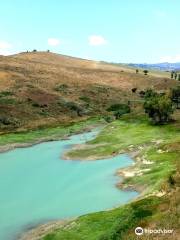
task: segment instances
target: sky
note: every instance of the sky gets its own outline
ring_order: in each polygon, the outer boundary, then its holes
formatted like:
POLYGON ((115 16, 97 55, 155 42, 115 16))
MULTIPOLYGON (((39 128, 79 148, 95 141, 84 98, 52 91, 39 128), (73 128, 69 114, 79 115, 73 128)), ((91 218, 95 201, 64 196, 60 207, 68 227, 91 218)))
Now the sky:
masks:
POLYGON ((7 55, 19 52, 36 49, 40 51, 45 51, 48 49, 53 52, 82 58, 106 61, 111 62, 136 63, 180 62, 180 0, 28 0, 0 0, 0 55, 7 55))

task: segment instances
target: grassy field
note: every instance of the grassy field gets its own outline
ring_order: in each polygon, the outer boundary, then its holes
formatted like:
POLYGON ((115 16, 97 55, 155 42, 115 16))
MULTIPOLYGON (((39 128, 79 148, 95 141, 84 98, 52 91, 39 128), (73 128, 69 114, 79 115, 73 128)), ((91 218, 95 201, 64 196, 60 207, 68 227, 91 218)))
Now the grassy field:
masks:
POLYGON ((58 230, 44 237, 43 240, 87 240, 132 240, 137 239, 134 233, 135 227, 140 226, 145 228, 160 229, 158 228, 174 229, 174 234, 156 236, 152 235, 147 235, 141 236, 141 239, 179 239, 180 234, 179 211, 179 199, 180 175, 179 171, 180 167, 179 160, 180 162, 180 140, 178 126, 177 122, 169 125, 159 126, 154 126, 150 125, 146 118, 141 118, 137 119, 124 117, 124 119, 110 123, 93 141, 90 141, 84 149, 72 151, 68 154, 73 157, 87 157, 92 156, 101 157, 109 155, 113 153, 117 154, 122 151, 132 151, 139 150, 137 162, 133 168, 135 176, 125 178, 124 183, 125 186, 143 186, 144 194, 137 200, 122 207, 117 208, 113 210, 86 215, 82 216, 62 227, 58 230), (147 164, 148 160, 151 164, 147 164), (91 145, 90 150, 88 145, 91 145), (104 144, 98 146, 97 144, 104 144))
POLYGON ((60 230, 52 234, 50 234, 43 238, 45 240, 80 240, 110 240, 115 239, 119 240, 123 239, 130 239, 135 240, 134 229, 141 222, 140 226, 145 227, 149 221, 153 214, 160 214, 160 211, 158 209, 164 202, 168 203, 168 200, 166 198, 162 199, 153 196, 153 197, 146 198, 120 208, 117 208, 111 211, 102 212, 91 214, 84 216, 80 217, 75 221, 71 222, 60 230))
POLYGON ((69 152, 70 157, 86 158, 90 156, 103 157, 114 153, 118 154, 118 153, 123 151, 127 151, 130 146, 134 148, 140 145, 152 143, 160 140, 167 142, 173 138, 175 140, 178 135, 179 131, 173 124, 161 126, 154 126, 149 123, 147 118, 143 116, 142 118, 135 118, 131 117, 129 120, 129 116, 125 116, 119 121, 115 121, 110 124, 105 128, 101 132, 94 140, 90 141, 84 149, 76 150, 69 152), (91 146, 91 148, 88 147, 91 146))

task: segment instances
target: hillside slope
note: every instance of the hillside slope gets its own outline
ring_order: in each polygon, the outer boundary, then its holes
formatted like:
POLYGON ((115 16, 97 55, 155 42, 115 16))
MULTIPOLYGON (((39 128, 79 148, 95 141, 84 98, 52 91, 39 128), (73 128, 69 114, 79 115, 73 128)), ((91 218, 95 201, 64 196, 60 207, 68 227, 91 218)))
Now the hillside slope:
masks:
POLYGON ((10 56, 0 56, 0 126, 1 132, 18 128, 21 130, 28 128, 35 128, 38 126, 54 124, 61 122, 65 122, 98 114, 104 114, 107 107, 111 104, 117 102, 126 102, 132 98, 132 94, 131 89, 135 87, 140 91, 152 87, 158 90, 166 90, 178 83, 166 77, 158 77, 150 73, 147 77, 142 73, 136 74, 135 69, 122 66, 118 66, 95 61, 85 60, 47 52, 32 52, 30 53, 22 53, 10 56))

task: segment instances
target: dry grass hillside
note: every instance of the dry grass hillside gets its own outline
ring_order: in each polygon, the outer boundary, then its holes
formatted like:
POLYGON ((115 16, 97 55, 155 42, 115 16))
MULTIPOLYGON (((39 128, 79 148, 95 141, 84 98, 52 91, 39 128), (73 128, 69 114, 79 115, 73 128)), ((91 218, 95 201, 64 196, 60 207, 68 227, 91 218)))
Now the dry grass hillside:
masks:
POLYGON ((53 124, 61 122, 65 122, 97 114, 105 114, 105 109, 113 103, 122 102, 127 102, 133 95, 131 89, 135 87, 140 91, 152 87, 158 90, 167 90, 177 84, 175 80, 171 80, 168 73, 149 73, 147 77, 142 73, 136 74, 134 69, 123 66, 108 64, 101 62, 85 60, 47 52, 31 52, 8 56, 0 56, 0 126, 1 132, 8 130, 33 128, 40 126, 53 124))

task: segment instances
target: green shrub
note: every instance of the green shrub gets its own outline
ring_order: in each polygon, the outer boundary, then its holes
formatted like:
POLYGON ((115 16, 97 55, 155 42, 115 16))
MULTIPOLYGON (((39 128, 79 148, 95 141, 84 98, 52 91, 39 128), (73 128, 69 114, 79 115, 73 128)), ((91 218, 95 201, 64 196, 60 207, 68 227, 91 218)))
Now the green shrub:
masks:
POLYGON ((18 119, 14 118, 10 117, 12 118, 4 116, 0 116, 0 124, 5 125, 11 125, 15 127, 20 126, 20 121, 18 119))
POLYGON ((45 116, 49 116, 49 113, 43 109, 41 109, 43 110, 39 112, 39 115, 45 116))
POLYGON ((113 114, 115 117, 117 119, 124 114, 128 113, 130 112, 130 108, 129 105, 125 104, 114 104, 112 105, 106 110, 110 112, 111 110, 113 113, 113 114))
POLYGON ((147 89, 145 92, 144 97, 146 99, 150 99, 148 98, 154 97, 158 95, 156 91, 155 93, 155 91, 151 89, 147 89))
POLYGON ((68 85, 66 84, 62 84, 55 87, 56 92, 57 91, 59 91, 63 92, 67 90, 68 89, 68 85))
POLYGON ((104 120, 108 123, 110 123, 114 120, 113 116, 109 115, 105 115, 107 116, 103 116, 104 120))
POLYGON ((65 105, 67 108, 77 113, 78 116, 82 116, 83 112, 82 106, 81 108, 78 104, 77 104, 74 102, 67 102, 65 105))
POLYGON ((48 107, 48 105, 46 104, 42 104, 35 102, 34 103, 33 101, 32 106, 35 107, 41 108, 48 107))
POLYGON ((10 125, 11 123, 10 119, 7 117, 4 116, 0 117, 0 123, 4 125, 10 125))
POLYGON ((3 91, 1 92, 0 93, 0 97, 12 96, 14 94, 12 92, 8 91, 3 91))
POLYGON ((112 111, 115 118, 118 119, 124 114, 129 113, 130 113, 130 106, 126 104, 114 104, 110 106, 110 107, 106 110, 110 112, 112 111))
POLYGON ((90 102, 90 98, 86 96, 83 96, 79 97, 79 99, 85 102, 89 103, 90 102))
POLYGON ((117 111, 122 110, 126 113, 129 113, 130 111, 130 107, 126 104, 114 104, 110 106, 110 107, 106 110, 110 112, 113 111, 117 111))
POLYGON ((31 106, 36 107, 40 107, 40 104, 35 102, 31 104, 33 105, 31 106))
POLYGON ((118 119, 124 114, 128 113, 123 110, 117 110, 119 111, 115 111, 114 114, 115 118, 118 119))
POLYGON ((16 104, 17 103, 16 99, 10 98, 1 98, 0 100, 0 104, 11 104, 9 105, 13 104, 16 104))

